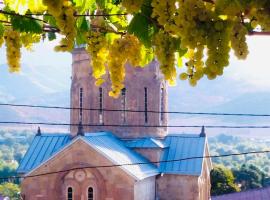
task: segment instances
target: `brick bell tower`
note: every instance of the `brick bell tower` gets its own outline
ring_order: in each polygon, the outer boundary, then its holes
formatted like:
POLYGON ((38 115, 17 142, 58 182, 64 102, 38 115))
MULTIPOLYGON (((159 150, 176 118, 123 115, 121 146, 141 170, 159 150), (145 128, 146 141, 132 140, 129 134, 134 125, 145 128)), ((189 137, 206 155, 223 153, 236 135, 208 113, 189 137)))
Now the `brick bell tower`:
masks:
MULTIPOLYGON (((72 53, 72 73, 71 96, 71 107, 76 109, 72 109, 70 119, 72 124, 77 124, 82 123, 84 132, 90 132, 109 131, 121 138, 133 138, 153 136, 158 137, 164 137, 167 133, 168 114, 148 111, 159 111, 166 112, 168 108, 168 94, 167 84, 164 80, 158 66, 158 62, 154 60, 145 68, 126 66, 126 78, 125 87, 117 100, 107 95, 110 90, 110 83, 108 73, 105 77, 106 82, 99 87, 95 86, 95 79, 92 77, 89 57, 84 48, 77 48, 72 53), (102 109, 117 110, 125 110, 127 111, 107 111, 102 109), (127 110, 135 110, 141 112, 130 112, 127 110), (142 126, 151 126, 149 127, 137 127, 137 125, 142 126), (163 127, 150 127, 152 126, 165 126, 163 127), (86 109, 95 109, 93 110, 84 110, 86 109), (124 126, 132 126, 130 127, 122 127, 124 126)), ((76 136, 78 131, 78 126, 70 126, 72 136, 76 136)))

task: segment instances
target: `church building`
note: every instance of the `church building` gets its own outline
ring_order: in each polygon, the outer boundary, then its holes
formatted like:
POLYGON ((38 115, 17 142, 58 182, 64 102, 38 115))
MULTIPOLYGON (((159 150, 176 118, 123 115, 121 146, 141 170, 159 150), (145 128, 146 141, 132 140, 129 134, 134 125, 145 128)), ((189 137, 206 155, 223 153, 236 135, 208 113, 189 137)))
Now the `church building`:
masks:
POLYGON ((117 100, 108 96, 110 89, 109 76, 104 78, 108 80, 101 86, 97 88, 89 66, 89 57, 83 48, 77 48, 73 52, 71 95, 71 106, 70 119, 70 133, 44 133, 39 130, 16 171, 24 177, 21 186, 21 195, 24 200, 210 200, 210 171, 212 167, 211 159, 206 158, 186 159, 193 157, 201 157, 209 155, 207 139, 203 127, 200 133, 190 134, 168 133, 167 127, 168 123, 168 88, 159 69, 158 61, 154 60, 145 68, 126 66, 126 79, 125 86, 117 100))

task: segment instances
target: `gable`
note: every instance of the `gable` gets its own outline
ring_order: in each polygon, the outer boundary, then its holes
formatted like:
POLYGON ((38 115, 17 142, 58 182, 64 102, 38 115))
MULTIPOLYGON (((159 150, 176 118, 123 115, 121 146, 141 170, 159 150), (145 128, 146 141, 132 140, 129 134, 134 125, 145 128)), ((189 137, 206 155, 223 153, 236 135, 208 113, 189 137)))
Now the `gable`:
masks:
POLYGON ((32 169, 28 174, 30 174, 34 172, 41 167, 48 164, 54 162, 53 160, 58 160, 55 158, 65 157, 66 159, 64 162, 65 166, 72 163, 72 158, 73 160, 75 156, 77 162, 84 162, 88 159, 89 155, 89 150, 95 151, 96 156, 92 154, 93 159, 88 162, 89 165, 98 166, 104 166, 104 162, 106 163, 105 166, 118 165, 116 166, 120 168, 135 179, 140 180, 152 176, 159 174, 157 168, 153 165, 147 162, 142 156, 124 146, 120 140, 110 134, 104 133, 103 134, 99 133, 92 133, 87 136, 78 137, 65 146, 51 157, 38 165, 37 167, 32 169), (73 151, 69 150, 73 148, 80 150, 76 153, 80 152, 79 155, 75 155, 73 151), (103 161, 95 163, 95 162, 99 157, 103 157, 103 161), (78 146, 78 142, 82 142, 87 145, 78 146), (139 165, 135 163, 148 163, 139 165), (69 154, 64 153, 68 150, 69 154), (69 157, 71 160, 70 162, 69 157))

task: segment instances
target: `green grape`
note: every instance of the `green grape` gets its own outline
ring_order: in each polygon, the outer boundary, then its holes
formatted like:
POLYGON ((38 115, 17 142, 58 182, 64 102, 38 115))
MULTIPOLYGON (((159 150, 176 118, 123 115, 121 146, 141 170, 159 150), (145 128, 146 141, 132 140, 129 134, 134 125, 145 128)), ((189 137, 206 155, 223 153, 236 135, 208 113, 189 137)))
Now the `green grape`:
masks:
POLYGON ((115 98, 116 98, 120 95, 121 91, 124 87, 125 71, 125 64, 129 61, 133 66, 137 66, 139 65, 142 58, 141 52, 140 49, 142 48, 138 38, 133 35, 132 35, 127 34, 122 37, 114 40, 112 44, 109 49, 108 64, 108 69, 112 86, 111 85, 111 90, 109 93, 109 95, 115 98))
POLYGON ((245 59, 247 56, 249 52, 248 51, 248 46, 246 40, 246 36, 248 32, 245 26, 240 22, 239 23, 235 23, 233 29, 232 28, 231 39, 231 46, 234 51, 235 55, 240 59, 245 59))
POLYGON ((168 34, 161 30, 155 35, 154 42, 155 47, 154 50, 158 60, 159 60, 160 64, 160 68, 164 76, 165 80, 167 80, 170 85, 175 85, 176 81, 176 76, 177 74, 175 66, 175 46, 173 38, 171 38, 168 34))
POLYGON ((11 29, 6 29, 4 33, 4 37, 6 48, 6 54, 10 72, 19 72, 20 70, 20 64, 21 52, 20 50, 22 46, 20 38, 20 33, 11 29))
POLYGON ((22 44, 27 50, 32 50, 33 43, 37 43, 40 42, 41 36, 38 34, 20 33, 22 34, 20 35, 22 44))
POLYGON ((107 49, 108 44, 107 43, 105 36, 105 34, 100 32, 95 32, 91 31, 87 36, 88 40, 87 41, 86 51, 89 53, 91 60, 90 66, 92 67, 92 75, 96 80, 96 85, 99 86, 105 81, 101 78, 106 74, 106 70, 105 65, 108 52, 107 49))
POLYGON ((74 39, 76 36, 76 31, 75 26, 76 20, 74 16, 75 10, 71 1, 69 0, 43 0, 43 4, 46 6, 49 13, 52 14, 56 21, 56 23, 59 29, 60 29, 60 33, 64 35, 65 37, 61 40, 59 45, 55 47, 56 52, 57 51, 70 51, 73 49, 74 45, 74 39))
POLYGON ((126 9, 129 13, 134 13, 139 11, 141 7, 144 2, 143 0, 122 0, 122 4, 126 9))

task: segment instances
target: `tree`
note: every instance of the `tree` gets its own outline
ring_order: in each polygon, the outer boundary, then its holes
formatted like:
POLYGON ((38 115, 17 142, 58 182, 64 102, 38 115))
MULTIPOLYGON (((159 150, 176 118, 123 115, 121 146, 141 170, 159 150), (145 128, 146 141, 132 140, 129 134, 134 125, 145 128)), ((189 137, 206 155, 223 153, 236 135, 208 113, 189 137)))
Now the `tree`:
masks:
POLYGON ((5 0, 0 15, 0 46, 5 42, 7 53, 7 59, 10 71, 15 72, 20 70, 20 47, 31 49, 32 44, 38 42, 43 38, 50 40, 56 39, 56 32, 64 36, 61 40, 59 45, 55 47, 55 51, 72 51, 75 45, 86 45, 86 49, 91 58, 92 75, 97 79, 96 84, 100 85, 104 82, 103 77, 108 70, 109 72, 112 88, 109 94, 114 97, 118 97, 124 85, 125 73, 125 65, 128 61, 134 66, 144 66, 152 60, 154 56, 159 60, 161 70, 170 84, 175 84, 177 73, 175 63, 182 67, 182 57, 186 55, 185 72, 180 75, 180 79, 189 81, 194 87, 200 79, 206 75, 209 79, 213 79, 223 74, 224 67, 229 66, 229 55, 231 47, 238 59, 245 59, 249 53, 245 37, 249 34, 263 34, 270 29, 270 16, 269 12, 270 4, 268 0, 252 0, 240 1, 218 0, 115 0, 45 0, 27 1, 5 0), (259 25, 262 32, 254 32, 259 25), (204 50, 207 50, 207 54, 203 54, 204 50))
POLYGON ((8 196, 11 200, 18 200, 20 197, 20 189, 18 185, 11 183, 7 183, 9 182, 5 183, 4 183, 0 185, 0 194, 4 196, 8 196))
POLYGON ((234 183, 234 177, 231 170, 221 165, 218 165, 214 167, 214 168, 211 172, 210 177, 211 175, 211 195, 218 195, 225 194, 229 193, 236 192, 240 191, 239 187, 234 183))
POLYGON ((239 170, 234 170, 233 173, 235 175, 236 181, 237 183, 241 184, 241 190, 253 189, 256 188, 263 187, 264 185, 268 185, 269 180, 266 178, 266 174, 257 167, 251 164, 252 165, 247 165, 243 164, 240 168, 239 170))

